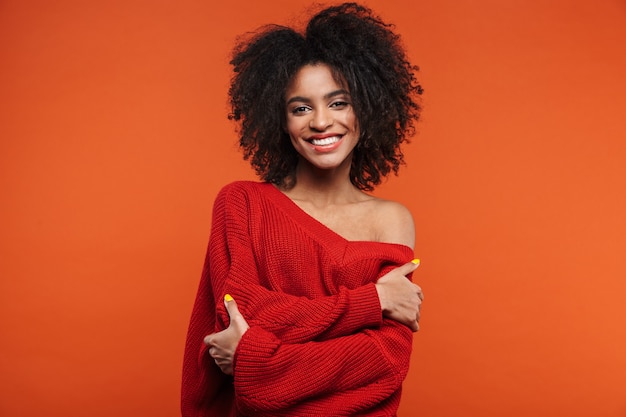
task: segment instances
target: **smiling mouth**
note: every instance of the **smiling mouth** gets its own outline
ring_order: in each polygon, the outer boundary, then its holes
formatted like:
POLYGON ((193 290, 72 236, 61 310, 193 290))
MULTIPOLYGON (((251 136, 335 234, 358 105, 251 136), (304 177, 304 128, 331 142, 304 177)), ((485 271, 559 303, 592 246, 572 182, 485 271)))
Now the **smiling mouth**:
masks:
POLYGON ((341 137, 339 136, 331 136, 333 137, 329 137, 320 139, 313 139, 309 140, 310 143, 315 146, 327 146, 332 145, 340 141, 341 137))

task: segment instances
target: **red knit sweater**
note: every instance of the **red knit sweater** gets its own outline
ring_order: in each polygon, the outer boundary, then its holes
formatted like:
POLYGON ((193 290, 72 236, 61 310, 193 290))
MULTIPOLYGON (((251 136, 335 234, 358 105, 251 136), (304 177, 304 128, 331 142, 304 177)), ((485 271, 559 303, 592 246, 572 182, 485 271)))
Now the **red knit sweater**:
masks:
POLYGON ((183 368, 182 413, 184 417, 221 416, 394 416, 399 405, 402 383, 408 371, 413 334, 405 325, 383 318, 374 282, 391 269, 413 259, 412 249, 403 245, 364 241, 348 241, 310 216, 271 184, 241 181, 226 185, 216 198, 208 253, 189 327, 183 368), (234 361, 234 377, 225 376, 214 363, 203 343, 204 336, 227 327, 229 320, 222 300, 225 293, 231 293, 250 326, 238 345, 234 361))

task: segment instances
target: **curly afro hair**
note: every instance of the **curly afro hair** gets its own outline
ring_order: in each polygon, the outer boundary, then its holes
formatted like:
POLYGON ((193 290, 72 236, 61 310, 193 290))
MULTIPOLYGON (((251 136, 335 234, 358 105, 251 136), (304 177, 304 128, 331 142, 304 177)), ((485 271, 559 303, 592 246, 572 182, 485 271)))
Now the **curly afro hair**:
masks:
POLYGON ((234 50, 231 63, 234 68, 229 94, 232 111, 228 117, 238 122, 239 143, 247 160, 263 180, 287 188, 295 184, 294 172, 299 158, 285 130, 285 92, 291 80, 300 68, 308 64, 326 64, 331 68, 338 83, 348 86, 360 130, 360 138, 354 150, 350 175, 351 182, 361 190, 370 191, 391 171, 397 174, 400 165, 404 163, 400 145, 414 134, 414 122, 419 118, 420 108, 416 98, 424 91, 414 76, 419 68, 409 63, 399 37, 392 30, 393 26, 384 22, 369 9, 355 3, 347 3, 324 9, 312 17, 303 33, 284 26, 268 25, 239 43, 234 50))

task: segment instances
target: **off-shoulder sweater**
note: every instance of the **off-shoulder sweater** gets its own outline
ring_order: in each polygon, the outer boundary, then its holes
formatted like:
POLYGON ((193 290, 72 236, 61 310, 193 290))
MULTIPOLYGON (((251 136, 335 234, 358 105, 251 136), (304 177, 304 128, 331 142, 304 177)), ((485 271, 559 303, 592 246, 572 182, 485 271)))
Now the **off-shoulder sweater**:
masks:
POLYGON ((412 332, 405 326, 383 317, 374 282, 388 271, 411 260, 413 255, 412 249, 404 245, 367 241, 348 241, 309 215, 272 184, 240 180, 225 186, 215 199, 208 250, 189 326, 184 358, 181 408, 184 417, 225 416, 395 416, 400 400, 402 382, 407 375, 412 344, 412 332), (250 327, 243 336, 235 352, 233 377, 224 375, 212 360, 203 341, 204 336, 228 327, 229 319, 222 300, 226 292, 233 296, 250 327))

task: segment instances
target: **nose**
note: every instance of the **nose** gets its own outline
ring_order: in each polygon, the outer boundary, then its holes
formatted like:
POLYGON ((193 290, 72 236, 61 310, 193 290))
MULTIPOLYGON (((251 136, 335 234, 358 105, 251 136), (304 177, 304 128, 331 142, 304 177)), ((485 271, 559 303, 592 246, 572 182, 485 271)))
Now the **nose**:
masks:
POLYGON ((335 122, 329 109, 320 109, 313 112, 309 123, 309 127, 314 130, 323 131, 330 127, 335 122))

